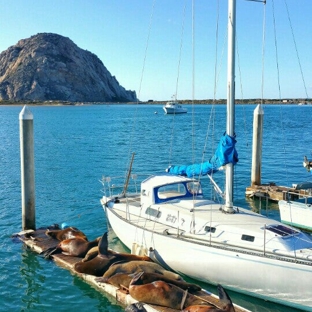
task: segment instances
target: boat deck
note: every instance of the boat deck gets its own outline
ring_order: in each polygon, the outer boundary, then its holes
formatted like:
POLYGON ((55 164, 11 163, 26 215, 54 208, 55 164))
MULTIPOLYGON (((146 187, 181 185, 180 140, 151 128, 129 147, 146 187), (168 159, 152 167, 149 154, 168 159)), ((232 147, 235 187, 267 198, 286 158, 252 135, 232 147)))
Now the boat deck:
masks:
MULTIPOLYGON (((105 283, 100 283, 95 280, 97 276, 79 273, 74 270, 74 265, 81 260, 81 258, 59 254, 55 254, 51 257, 57 265, 70 271, 81 278, 97 290, 106 295, 111 296, 116 299, 116 303, 123 307, 138 302, 128 294, 124 289, 120 289, 112 285, 105 283)), ((55 247, 60 243, 55 239, 46 236, 45 232, 47 228, 41 228, 34 231, 28 231, 15 234, 19 239, 32 250, 39 254, 48 248, 55 247)), ((195 293, 198 296, 217 307, 221 308, 218 297, 204 290, 195 293)), ((144 308, 149 312, 174 312, 179 311, 170 308, 153 305, 144 304, 144 308)), ((250 311, 239 306, 235 305, 235 312, 247 312, 250 311)))
MULTIPOLYGON (((159 222, 152 216, 148 219, 140 215, 140 210, 136 211, 135 206, 133 210, 130 209, 126 211, 123 209, 114 208, 115 214, 134 225, 145 230, 163 235, 167 235, 188 241, 196 242, 199 244, 209 245, 216 248, 226 249, 246 254, 251 254, 263 257, 274 258, 280 261, 293 262, 300 262, 303 264, 311 266, 310 254, 309 250, 302 250, 294 255, 285 250, 279 251, 271 250, 267 244, 264 249, 263 245, 255 245, 252 247, 235 243, 230 245, 229 240, 224 244, 224 239, 217 235, 217 237, 206 235, 199 235, 184 231, 184 229, 159 222)), ((218 213, 219 218, 227 220, 226 214, 218 213)), ((197 216, 201 213, 205 213, 205 210, 198 209, 197 216)), ((249 218, 248 213, 244 219, 247 225, 249 218)), ((227 222, 231 226, 231 222, 222 220, 221 224, 227 222)), ((256 224, 253 222, 249 224, 252 227, 256 224)), ((237 221, 234 219, 232 223, 236 225, 237 221)), ((261 244, 263 241, 263 236, 261 236, 261 244)), ((265 220, 261 224, 265 225, 265 220)), ((236 232, 232 232, 232 237, 236 232)), ((251 212, 249 213, 253 214, 255 213, 251 212)), ((220 221, 215 218, 213 219, 220 221)))

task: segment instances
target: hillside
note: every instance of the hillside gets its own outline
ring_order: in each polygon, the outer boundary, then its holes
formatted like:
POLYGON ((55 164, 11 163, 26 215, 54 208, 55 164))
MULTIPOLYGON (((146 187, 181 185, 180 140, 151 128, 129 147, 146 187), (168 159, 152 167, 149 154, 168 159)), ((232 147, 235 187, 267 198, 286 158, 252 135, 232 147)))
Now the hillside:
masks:
POLYGON ((48 33, 40 33, 27 39, 23 39, 0 54, 0 101, 59 101, 82 102, 125 102, 136 101, 136 95, 135 91, 129 91, 120 85, 115 77, 111 75, 100 59, 94 54, 80 48, 68 38, 56 34, 48 33))

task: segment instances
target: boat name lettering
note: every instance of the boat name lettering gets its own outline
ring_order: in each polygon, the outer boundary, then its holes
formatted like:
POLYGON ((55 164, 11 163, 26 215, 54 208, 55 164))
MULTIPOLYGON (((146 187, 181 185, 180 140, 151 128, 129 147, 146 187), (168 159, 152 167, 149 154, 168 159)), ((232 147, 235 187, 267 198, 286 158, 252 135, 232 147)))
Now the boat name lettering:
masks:
POLYGON ((173 215, 169 214, 168 213, 166 220, 167 221, 171 221, 169 222, 175 223, 175 222, 177 219, 178 218, 173 215))

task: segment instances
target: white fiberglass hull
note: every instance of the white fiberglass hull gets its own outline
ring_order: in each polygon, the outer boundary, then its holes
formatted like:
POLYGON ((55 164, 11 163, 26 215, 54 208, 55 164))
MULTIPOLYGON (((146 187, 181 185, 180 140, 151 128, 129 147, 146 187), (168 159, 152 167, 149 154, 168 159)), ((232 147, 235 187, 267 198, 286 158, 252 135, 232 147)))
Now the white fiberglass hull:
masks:
POLYGON ((163 108, 166 114, 180 114, 187 113, 187 109, 185 108, 181 105, 177 103, 171 102, 170 102, 163 106, 163 108))
POLYGON ((169 108, 165 107, 164 106, 164 110, 166 114, 180 114, 187 113, 187 110, 182 108, 182 109, 169 108))
POLYGON ((311 231, 312 231, 312 205, 294 201, 279 201, 279 206, 281 221, 286 224, 306 230, 311 231))
POLYGON ((153 232, 142 227, 138 227, 118 215, 113 209, 105 208, 107 217, 114 231, 121 241, 131 250, 134 244, 138 246, 143 246, 146 250, 153 249, 157 259, 162 262, 175 271, 204 282, 214 284, 220 283, 229 289, 264 299, 290 306, 303 309, 307 311, 312 311, 311 281, 312 271, 312 266, 298 263, 279 260, 254 254, 214 247, 194 241, 190 242, 175 236, 153 232))

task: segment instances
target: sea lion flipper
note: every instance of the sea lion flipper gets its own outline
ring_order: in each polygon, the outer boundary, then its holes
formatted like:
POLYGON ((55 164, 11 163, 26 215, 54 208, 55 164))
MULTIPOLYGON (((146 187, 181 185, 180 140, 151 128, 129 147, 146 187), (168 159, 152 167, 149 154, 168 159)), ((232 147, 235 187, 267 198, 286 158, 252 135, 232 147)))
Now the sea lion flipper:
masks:
POLYGON ((142 302, 137 302, 129 305, 125 308, 125 312, 146 312, 146 309, 144 307, 144 303, 142 302))
POLYGON ((224 305, 225 312, 226 311, 235 311, 234 308, 232 301, 227 293, 223 287, 219 284, 217 286, 219 297, 220 302, 224 305))
POLYGON ((51 247, 41 252, 40 255, 43 255, 45 259, 47 259, 51 258, 52 255, 56 253, 56 251, 59 251, 59 248, 57 247, 51 247))
POLYGON ((101 283, 106 283, 107 282, 107 278, 105 277, 96 277, 95 280, 96 282, 101 283))
POLYGON ((99 241, 98 247, 99 251, 99 255, 105 255, 105 257, 108 253, 108 243, 107 232, 105 232, 99 241))

